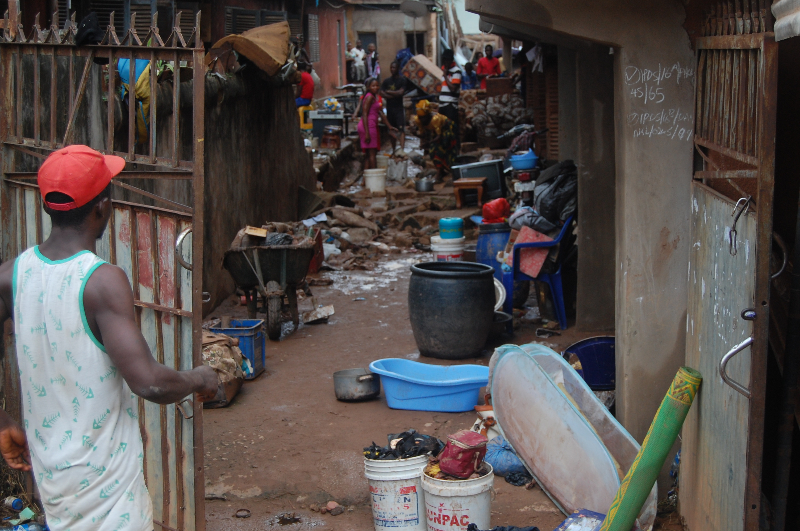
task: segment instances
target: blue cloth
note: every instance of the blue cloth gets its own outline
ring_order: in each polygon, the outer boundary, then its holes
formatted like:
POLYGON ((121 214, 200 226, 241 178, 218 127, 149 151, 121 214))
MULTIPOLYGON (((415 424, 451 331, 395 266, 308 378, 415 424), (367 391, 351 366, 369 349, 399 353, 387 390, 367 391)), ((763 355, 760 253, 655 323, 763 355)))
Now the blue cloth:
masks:
MULTIPOLYGON (((122 58, 118 60, 117 67, 120 77, 123 83, 130 85, 129 80, 130 69, 129 67, 130 59, 122 58)), ((135 76, 134 85, 146 68, 149 67, 149 60, 139 59, 135 59, 134 74, 135 76)))
POLYGON ((461 90, 469 90, 478 88, 478 84, 477 75, 473 69, 472 74, 467 74, 465 71, 462 75, 461 82, 461 90))
POLYGON ((311 99, 297 97, 295 101, 296 101, 296 106, 298 107, 307 106, 311 104, 311 99))

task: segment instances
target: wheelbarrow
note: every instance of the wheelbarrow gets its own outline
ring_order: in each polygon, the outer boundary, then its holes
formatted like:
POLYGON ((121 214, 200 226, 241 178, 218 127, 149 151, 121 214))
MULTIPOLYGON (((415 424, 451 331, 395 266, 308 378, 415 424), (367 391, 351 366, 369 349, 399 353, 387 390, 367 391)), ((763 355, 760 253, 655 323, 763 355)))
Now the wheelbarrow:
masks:
POLYGON ((236 285, 244 291, 250 319, 256 318, 258 308, 257 297, 260 293, 263 303, 262 311, 266 313, 267 335, 272 340, 279 340, 281 335, 282 313, 284 302, 288 306, 295 328, 299 325, 299 313, 297 303, 297 289, 304 284, 305 278, 315 251, 313 243, 297 245, 255 246, 228 250, 223 257, 223 266, 231 275, 236 285))

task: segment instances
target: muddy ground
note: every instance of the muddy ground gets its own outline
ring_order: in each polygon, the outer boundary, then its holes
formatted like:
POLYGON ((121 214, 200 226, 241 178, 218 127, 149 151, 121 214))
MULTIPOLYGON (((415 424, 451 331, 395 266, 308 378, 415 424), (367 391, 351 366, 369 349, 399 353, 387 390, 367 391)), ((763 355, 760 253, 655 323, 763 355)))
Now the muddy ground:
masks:
MULTIPOLYGON (((291 324, 285 325, 281 342, 267 342, 266 361, 267 373, 246 384, 231 406, 204 412, 206 508, 208 530, 303 529, 319 528, 366 531, 374 529, 367 481, 364 477, 362 448, 373 442, 386 444, 386 435, 412 428, 444 439, 448 434, 471 427, 476 413, 451 414, 394 410, 388 408, 384 398, 362 403, 346 403, 335 400, 332 374, 339 369, 366 367, 377 358, 400 357, 431 363, 448 363, 419 356, 410 326, 407 307, 409 265, 417 260, 429 259, 429 255, 409 253, 388 255, 375 271, 327 272, 318 276, 335 280, 332 286, 311 288, 319 304, 333 304, 336 312, 326 324, 302 326, 294 333, 291 324), (308 510, 310 504, 324 504, 333 499, 348 509, 342 516, 321 515, 308 510), (302 522, 281 526, 279 514, 295 512, 302 522), (252 516, 244 519, 233 517, 238 509, 248 509, 252 516)), ((492 525, 538 526, 543 531, 553 529, 565 518, 539 488, 514 487, 498 477, 495 481, 496 498, 492 507, 492 525)), ((506 343, 524 343, 535 341, 535 324, 523 324, 513 335, 488 345, 482 357, 463 361, 486 365, 494 346, 506 343)), ((589 334, 580 335, 572 329, 542 342, 558 351, 589 334)), ((245 309, 231 298, 211 315, 245 315, 245 309)), ((311 300, 301 301, 301 311, 312 309, 311 300)))

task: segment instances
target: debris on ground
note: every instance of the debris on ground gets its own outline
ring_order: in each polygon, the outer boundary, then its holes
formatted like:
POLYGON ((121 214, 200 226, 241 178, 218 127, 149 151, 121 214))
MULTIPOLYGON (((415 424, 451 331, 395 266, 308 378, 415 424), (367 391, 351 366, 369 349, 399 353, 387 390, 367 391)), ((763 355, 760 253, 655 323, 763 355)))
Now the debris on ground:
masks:
POLYGON ((328 305, 326 306, 320 305, 313 310, 304 313, 302 317, 302 322, 305 324, 320 324, 328 321, 328 318, 334 314, 334 305, 328 305))
POLYGON ((510 473, 505 476, 505 481, 510 484, 514 486, 527 486, 533 481, 533 477, 526 471, 522 472, 514 472, 510 473))

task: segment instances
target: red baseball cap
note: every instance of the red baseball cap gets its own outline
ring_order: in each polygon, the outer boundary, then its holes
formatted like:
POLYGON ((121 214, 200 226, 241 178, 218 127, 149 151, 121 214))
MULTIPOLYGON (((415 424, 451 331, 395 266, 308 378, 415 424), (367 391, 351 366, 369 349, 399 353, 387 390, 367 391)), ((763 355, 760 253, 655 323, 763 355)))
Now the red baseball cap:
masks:
POLYGON ((51 203, 45 200, 45 204, 53 210, 66 211, 81 207, 99 195, 107 186, 113 177, 120 173, 124 169, 125 161, 121 156, 105 155, 84 145, 71 145, 51 153, 41 166, 38 172, 38 183, 43 201, 49 192, 59 192, 71 197, 73 201, 66 203, 51 203))

